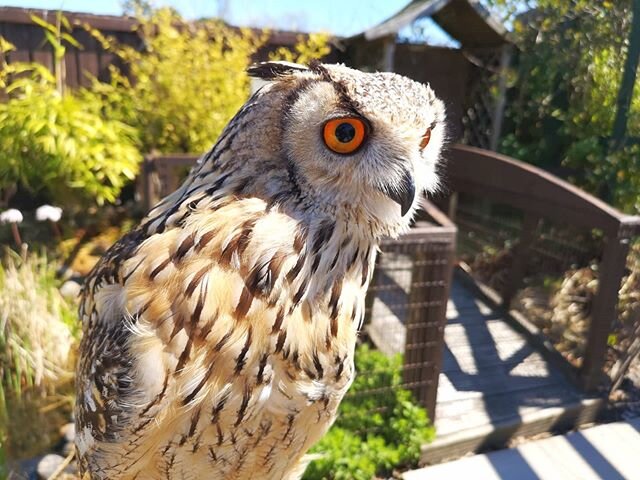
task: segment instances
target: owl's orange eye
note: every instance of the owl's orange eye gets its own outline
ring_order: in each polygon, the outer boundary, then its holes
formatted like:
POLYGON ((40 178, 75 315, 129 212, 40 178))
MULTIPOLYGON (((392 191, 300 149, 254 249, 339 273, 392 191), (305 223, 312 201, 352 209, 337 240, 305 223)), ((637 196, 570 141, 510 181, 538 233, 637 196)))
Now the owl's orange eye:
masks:
POLYGON ((328 121, 324 126, 323 135, 324 141, 328 148, 334 152, 340 154, 349 154, 355 152, 363 143, 365 136, 366 128, 364 123, 361 119, 353 117, 346 117, 344 118, 338 118, 328 121))
POLYGON ((428 128, 424 134, 421 140, 420 146, 420 150, 423 150, 428 144, 430 140, 431 136, 431 128, 428 128))

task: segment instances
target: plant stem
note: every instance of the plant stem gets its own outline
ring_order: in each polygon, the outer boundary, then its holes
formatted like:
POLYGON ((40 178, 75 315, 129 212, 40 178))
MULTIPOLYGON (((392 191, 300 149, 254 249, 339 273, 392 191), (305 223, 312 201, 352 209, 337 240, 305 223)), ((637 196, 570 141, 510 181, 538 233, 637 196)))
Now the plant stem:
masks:
POLYGON ((61 232, 60 228, 56 222, 50 221, 54 235, 57 238, 55 239, 60 239, 62 235, 61 236, 61 232))
POLYGON ((15 242, 17 247, 20 248, 22 244, 22 242, 17 223, 11 223, 11 228, 13 236, 15 242))

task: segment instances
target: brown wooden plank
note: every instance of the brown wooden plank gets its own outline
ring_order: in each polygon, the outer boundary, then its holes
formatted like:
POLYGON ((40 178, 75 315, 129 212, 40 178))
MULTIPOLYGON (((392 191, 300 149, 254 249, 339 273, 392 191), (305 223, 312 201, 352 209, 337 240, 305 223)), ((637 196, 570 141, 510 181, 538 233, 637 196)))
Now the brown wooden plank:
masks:
POLYGON ((71 88, 75 88, 79 86, 79 78, 78 59, 76 55, 77 51, 75 48, 68 48, 68 49, 65 55, 65 82, 66 86, 71 88))
POLYGON ((469 373, 480 370, 486 367, 504 364, 512 365, 516 362, 526 361, 532 355, 539 355, 526 341, 524 338, 515 338, 492 344, 469 344, 467 345, 461 344, 452 349, 447 346, 444 353, 443 372, 457 371, 461 371, 469 373))
POLYGON ((445 332, 445 343, 451 348, 457 345, 469 345, 472 341, 474 345, 487 344, 492 344, 499 342, 521 338, 514 330, 501 319, 496 319, 487 321, 482 324, 477 323, 467 324, 456 323, 447 325, 445 332))
POLYGON ((51 71, 53 71, 53 55, 52 51, 48 50, 36 50, 32 52, 33 57, 33 61, 41 64, 47 67, 51 71))
MULTIPOLYGON (((133 19, 128 17, 105 15, 98 15, 65 11, 61 11, 72 23, 81 23, 86 22, 90 24, 95 28, 103 30, 130 31, 138 23, 133 19)), ((34 14, 51 21, 52 21, 57 10, 48 10, 33 8, 5 7, 0 7, 0 22, 5 23, 32 25, 30 15, 34 14)))
MULTIPOLYGON (((452 190, 466 192, 500 201, 525 211, 531 212, 562 223, 566 222, 592 228, 600 228, 609 233, 617 233, 623 219, 630 218, 602 201, 566 182, 536 167, 493 152, 462 145, 455 145, 449 152, 447 160, 447 176, 452 190)), ((633 217, 636 225, 640 225, 640 217, 633 217)))
POLYGON ((441 382, 450 386, 457 391, 464 392, 479 392, 485 395, 493 393, 517 390, 538 388, 547 385, 563 382, 564 378, 549 367, 548 363, 538 356, 531 360, 516 365, 507 363, 490 366, 479 369, 478 373, 472 374, 460 371, 451 371, 444 373, 441 382))
POLYGON ((97 77, 99 73, 99 69, 98 56, 97 52, 91 51, 81 51, 78 53, 80 72, 80 85, 85 86, 90 86, 92 81, 90 77, 97 77))

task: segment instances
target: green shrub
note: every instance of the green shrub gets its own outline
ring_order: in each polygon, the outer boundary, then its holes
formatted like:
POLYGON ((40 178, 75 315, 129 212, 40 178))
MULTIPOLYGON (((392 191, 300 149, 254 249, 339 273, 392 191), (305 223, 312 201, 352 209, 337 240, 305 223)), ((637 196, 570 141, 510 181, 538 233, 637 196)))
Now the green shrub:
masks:
POLYGON ((42 193, 56 204, 65 206, 90 202, 102 203, 115 201, 125 183, 135 177, 141 157, 138 151, 135 130, 121 122, 105 117, 103 98, 90 90, 64 91, 61 75, 64 50, 63 39, 72 38, 58 27, 39 20, 53 45, 56 58, 56 74, 52 75, 45 67, 36 63, 6 63, 4 56, 15 47, 0 38, 0 96, 5 95, 8 99, 0 104, 0 190, 21 186, 33 192, 42 193))
POLYGON ((628 48, 628 39, 632 13, 632 2, 628 1, 552 0, 486 0, 489 5, 501 7, 513 15, 525 6, 535 7, 534 11, 514 19, 512 37, 518 48, 515 57, 513 82, 507 107, 501 151, 516 158, 556 171, 572 170, 571 181, 617 207, 631 213, 640 212, 640 144, 640 89, 636 84, 628 114, 626 147, 618 150, 610 145, 618 96, 628 48))
POLYGON ((377 475, 388 473, 394 469, 408 466, 417 462, 420 454, 420 446, 434 437, 434 430, 428 421, 426 410, 415 404, 410 392, 402 388, 402 355, 389 357, 362 344, 356 351, 355 362, 358 373, 350 390, 341 405, 338 418, 328 433, 313 449, 320 457, 310 463, 304 475, 304 479, 368 480, 377 475))
MULTIPOLYGON (((139 133, 143 151, 199 153, 209 149, 227 123, 248 98, 250 89, 250 80, 246 72, 258 48, 264 45, 268 32, 257 34, 252 30, 231 28, 218 20, 185 21, 169 7, 150 11, 146 16, 139 13, 139 30, 145 41, 145 48, 141 51, 126 45, 122 45, 88 26, 84 26, 105 48, 119 56, 127 66, 126 74, 115 67, 111 68, 111 82, 106 84, 95 81, 94 90, 102 92, 109 115, 135 127, 139 133)), ((327 44, 328 36, 324 34, 312 34, 306 41, 301 39, 294 49, 278 48, 269 58, 306 62, 326 55, 329 51, 327 44)))
POLYGON ((118 44, 114 39, 103 36, 99 31, 86 27, 107 49, 117 54, 127 65, 129 77, 115 67, 111 68, 112 81, 109 85, 97 83, 96 90, 103 92, 110 114, 138 130, 144 152, 202 152, 209 149, 226 124, 249 96, 249 78, 245 72, 251 61, 251 56, 264 41, 247 29, 235 30, 216 20, 206 20, 189 23, 168 7, 139 18, 139 30, 145 41, 145 48, 142 52, 130 46, 118 44), (127 78, 135 78, 133 83, 127 78))

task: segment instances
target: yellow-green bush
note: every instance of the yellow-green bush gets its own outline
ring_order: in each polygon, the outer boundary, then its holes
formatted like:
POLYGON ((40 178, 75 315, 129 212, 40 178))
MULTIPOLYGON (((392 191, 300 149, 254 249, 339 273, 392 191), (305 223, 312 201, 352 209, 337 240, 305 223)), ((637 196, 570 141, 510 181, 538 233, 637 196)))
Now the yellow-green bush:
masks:
POLYGON ((61 32, 60 28, 39 20, 55 50, 56 74, 52 74, 42 65, 35 63, 6 63, 6 54, 15 47, 0 37, 0 95, 8 99, 0 103, 0 190, 20 186, 41 194, 58 204, 67 205, 89 201, 100 204, 114 201, 127 181, 135 177, 141 156, 137 148, 135 130, 120 121, 104 117, 102 98, 90 90, 64 91, 61 75, 65 48, 63 42, 69 35, 61 32))
POLYGON ((210 147, 230 119, 246 100, 249 93, 249 79, 245 72, 251 56, 263 41, 248 30, 235 30, 218 21, 210 20, 187 23, 170 9, 159 9, 147 18, 140 18, 140 27, 146 48, 141 52, 129 46, 118 45, 95 30, 90 30, 106 47, 119 55, 128 66, 133 82, 115 68, 111 69, 112 81, 109 86, 99 85, 107 100, 117 99, 110 104, 111 113, 139 130, 143 150, 167 152, 202 152, 210 147))
MULTIPOLYGON (((141 51, 129 46, 121 45, 92 28, 86 27, 101 43, 103 47, 117 54, 128 67, 127 75, 116 68, 111 68, 112 81, 108 85, 95 81, 95 90, 102 92, 110 115, 135 127, 139 132, 143 152, 202 152, 208 150, 231 118, 248 98, 251 83, 245 69, 252 63, 252 57, 264 43, 268 32, 257 34, 253 30, 232 28, 217 20, 185 21, 171 9, 159 9, 139 18, 139 28, 146 47, 141 51)), ((306 63, 329 53, 326 34, 312 34, 306 40, 302 38, 293 50, 281 48, 271 54, 270 58, 306 63)))
POLYGON ((315 59, 320 59, 330 53, 330 48, 328 44, 329 40, 329 35, 325 33, 310 33, 306 39, 302 35, 298 37, 298 42, 292 50, 285 47, 281 47, 270 53, 269 60, 276 60, 293 62, 302 64, 306 64, 315 59))

